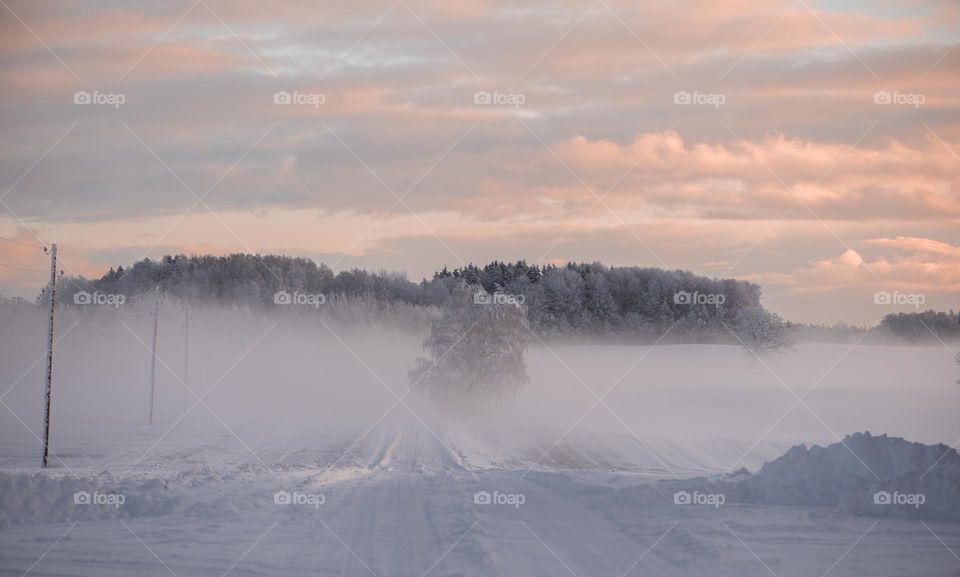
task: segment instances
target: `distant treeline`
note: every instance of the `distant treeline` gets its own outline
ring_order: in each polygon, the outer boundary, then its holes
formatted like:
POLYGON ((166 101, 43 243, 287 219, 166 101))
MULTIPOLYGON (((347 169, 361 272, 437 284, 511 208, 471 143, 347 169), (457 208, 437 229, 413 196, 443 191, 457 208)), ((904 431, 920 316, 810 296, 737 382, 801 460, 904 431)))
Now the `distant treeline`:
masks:
MULTIPOLYGON (((164 294, 190 303, 258 308, 274 307, 277 293, 323 294, 329 302, 350 302, 349 312, 365 309, 372 315, 442 308, 456 288, 468 285, 491 294, 502 293, 524 303, 531 328, 545 338, 584 337, 650 341, 670 330, 663 342, 731 342, 739 314, 746 309, 761 307, 761 286, 733 279, 714 279, 679 270, 632 267, 610 267, 597 263, 569 263, 561 266, 495 261, 483 266, 470 265, 437 271, 432 278, 413 283, 401 273, 355 269, 335 273, 327 266, 306 258, 271 255, 234 254, 225 256, 165 256, 158 261, 144 259, 125 269, 121 265, 97 279, 65 277, 58 282, 58 302, 70 305, 79 291, 126 295, 130 302, 148 298, 158 284, 164 294)), ((795 340, 874 343, 893 342, 919 343, 960 340, 960 314, 951 312, 890 313, 876 327, 858 327, 841 323, 831 326, 786 323, 795 340)), ((15 301, 7 299, 0 306, 13 306, 15 301)))
POLYGON ((481 267, 472 265, 452 270, 444 269, 416 284, 399 273, 355 269, 335 273, 327 266, 305 258, 235 254, 226 256, 166 256, 158 261, 143 259, 127 269, 118 266, 97 280, 74 277, 60 279, 57 301, 72 304, 77 291, 122 294, 132 298, 148 295, 159 284, 163 293, 192 303, 273 308, 277 292, 326 295, 328 299, 366 300, 372 303, 400 303, 423 307, 442 307, 454 289, 468 284, 491 294, 500 293, 515 297, 525 305, 531 328, 545 337, 604 336, 614 338, 655 338, 671 328, 668 340, 698 340, 704 342, 727 342, 732 338, 729 329, 741 309, 760 306, 761 289, 757 284, 729 279, 712 279, 687 272, 635 267, 608 267, 598 263, 537 266, 521 261, 510 263, 496 261, 481 267))
POLYGON ((907 313, 893 313, 885 315, 878 325, 872 327, 851 325, 844 323, 829 325, 793 324, 792 329, 798 341, 853 343, 859 341, 865 344, 938 344, 942 342, 960 342, 960 312, 955 312, 951 309, 947 312, 930 310, 907 313))
POLYGON ((879 333, 892 335, 909 342, 944 341, 960 341, 960 312, 955 313, 952 309, 947 312, 941 312, 930 310, 913 313, 901 313, 889 314, 884 317, 877 329, 879 333))
POLYGON ((761 287, 752 283, 730 279, 712 279, 681 270, 670 271, 656 268, 608 267, 598 263, 570 263, 564 266, 534 266, 524 262, 508 263, 495 261, 481 268, 473 265, 450 271, 445 268, 434 275, 434 282, 463 282, 481 287, 490 294, 498 292, 524 297, 530 323, 544 336, 555 337, 579 335, 654 338, 669 330, 668 343, 676 337, 685 341, 728 342, 733 338, 731 331, 740 312, 747 307, 760 307, 761 287))

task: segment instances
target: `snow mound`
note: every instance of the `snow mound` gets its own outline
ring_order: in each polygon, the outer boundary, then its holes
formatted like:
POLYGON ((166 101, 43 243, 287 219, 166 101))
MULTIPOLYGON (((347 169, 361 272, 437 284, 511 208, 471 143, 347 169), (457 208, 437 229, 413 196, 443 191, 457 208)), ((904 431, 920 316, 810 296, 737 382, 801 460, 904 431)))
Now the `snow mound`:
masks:
POLYGON ((737 500, 764 504, 820 506, 835 507, 846 512, 867 516, 913 518, 949 521, 960 521, 960 456, 957 451, 943 444, 926 445, 884 435, 874 436, 867 432, 847 436, 843 441, 825 447, 796 445, 778 459, 764 464, 758 473, 738 483, 734 490, 737 500))
POLYGON ((226 501, 199 502, 186 491, 171 489, 161 480, 115 482, 101 477, 88 478, 52 475, 44 473, 0 473, 0 527, 16 524, 39 522, 85 521, 107 519, 151 517, 180 513, 191 515, 202 515, 213 512, 226 516, 235 511, 226 501))

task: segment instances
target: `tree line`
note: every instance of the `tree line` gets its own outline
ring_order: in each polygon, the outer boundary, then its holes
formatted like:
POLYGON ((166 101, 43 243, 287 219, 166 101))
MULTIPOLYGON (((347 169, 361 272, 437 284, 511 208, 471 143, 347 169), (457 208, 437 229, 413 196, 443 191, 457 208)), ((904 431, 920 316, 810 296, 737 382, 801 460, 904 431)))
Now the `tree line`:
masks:
MULTIPOLYGON (((236 306, 257 309, 275 307, 275 295, 280 292, 326 295, 330 301, 353 303, 349 310, 360 310, 361 305, 375 313, 390 314, 396 310, 441 309, 449 305, 453 294, 463 287, 522 302, 530 328, 543 338, 599 338, 649 342, 662 338, 664 342, 734 342, 731 330, 762 309, 760 285, 740 280, 710 278, 687 271, 637 267, 610 267, 597 262, 538 265, 521 260, 514 262, 494 261, 482 266, 471 264, 454 269, 442 268, 430 278, 413 283, 403 273, 354 269, 337 272, 308 258, 240 253, 222 256, 167 255, 158 260, 142 259, 128 268, 119 265, 99 278, 61 277, 58 282, 57 301, 70 305, 79 291, 122 294, 130 298, 149 295, 158 284, 165 295, 198 305, 236 306)), ((947 341, 960 339, 960 313, 950 312, 889 313, 876 327, 858 327, 839 323, 831 327, 784 322, 784 330, 798 340, 926 343, 940 339, 947 341)), ((15 300, 7 299, 0 306, 13 306, 15 300)))
POLYGON ((756 284, 730 279, 712 279, 686 271, 633 267, 609 267, 599 263, 570 263, 558 266, 496 261, 486 265, 438 270, 431 278, 412 283, 402 273, 353 269, 334 273, 327 265, 305 258, 273 255, 234 254, 223 256, 168 255, 158 260, 144 259, 127 268, 112 268, 100 278, 64 277, 58 282, 58 301, 71 304, 77 291, 123 294, 132 297, 147 295, 159 284, 164 294, 197 304, 257 307, 273 307, 277 292, 321 294, 334 298, 441 308, 447 305, 455 291, 464 286, 493 295, 506 295, 524 304, 530 328, 544 337, 602 337, 634 339, 655 339, 670 329, 670 340, 727 342, 730 337, 727 327, 734 323, 738 313, 745 308, 760 307, 761 288, 756 284))

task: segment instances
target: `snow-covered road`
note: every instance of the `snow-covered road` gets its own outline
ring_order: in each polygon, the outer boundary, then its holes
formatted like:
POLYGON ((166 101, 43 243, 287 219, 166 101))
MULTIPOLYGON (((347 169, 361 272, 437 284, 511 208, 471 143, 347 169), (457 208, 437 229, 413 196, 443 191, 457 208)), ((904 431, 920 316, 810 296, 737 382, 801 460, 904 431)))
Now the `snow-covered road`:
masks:
MULTIPOLYGON (((533 465, 540 450, 525 446, 537 433, 474 433, 454 426, 432 430, 412 421, 383 423, 363 438, 292 431, 237 435, 189 428, 172 433, 143 456, 156 433, 128 426, 124 436, 78 424, 60 452, 64 464, 47 474, 36 475, 28 468, 29 443, 3 441, 0 508, 6 516, 0 535, 0 575, 118 576, 139 575, 287 575, 452 576, 456 575, 717 576, 904 575, 944 576, 960 574, 960 525, 846 516, 826 509, 728 504, 718 507, 674 504, 672 496, 657 488, 659 478, 720 471, 698 461, 696 447, 676 467, 682 448, 675 444, 575 437, 560 446, 560 457, 533 465), (73 503, 78 491, 125 497, 123 505, 73 503), (637 450, 628 458, 641 466, 629 470, 613 456, 623 457, 630 446, 637 450), (514 466, 489 466, 495 451, 514 466), (276 493, 289 494, 290 503, 276 503, 276 493), (640 457, 652 447, 659 455, 640 457)), ((730 456, 745 450, 731 442, 726 445, 730 456)))
MULTIPOLYGON (((16 385, 0 406, 0 576, 252 576, 256 575, 493 576, 797 576, 960 576, 960 527, 956 524, 858 517, 830 509, 725 503, 719 507, 675 504, 667 484, 697 476, 718 476, 744 466, 752 471, 797 443, 834 443, 837 436, 865 430, 903 436, 912 441, 952 443, 960 434, 956 413, 960 395, 951 359, 942 350, 810 345, 765 369, 728 346, 666 346, 657 348, 557 346, 563 364, 549 350, 531 349, 531 385, 483 415, 438 416, 424 400, 407 394, 411 410, 394 402, 406 389, 405 372, 415 351, 351 340, 368 365, 343 361, 344 347, 279 339, 262 345, 210 395, 183 419, 184 390, 168 376, 160 381, 156 424, 145 425, 142 366, 118 339, 108 361, 91 355, 106 348, 102 342, 64 360, 56 396, 53 433, 54 469, 38 470, 39 374, 29 375, 30 354, 9 350, 0 365, 0 377, 16 385), (594 401, 613 383, 618 383, 601 405, 594 401), (87 494, 92 504, 74 504, 77 495, 87 494), (292 503, 274 503, 278 491, 292 503), (284 370, 304 377, 280 379, 284 370), (317 374, 316 365, 337 370, 317 374), (792 392, 805 395, 800 407, 792 392)), ((249 343, 241 343, 219 360, 234 360, 249 343)), ((225 367, 212 366, 206 387, 225 367)), ((83 349, 86 341, 71 334, 73 347, 83 349)))

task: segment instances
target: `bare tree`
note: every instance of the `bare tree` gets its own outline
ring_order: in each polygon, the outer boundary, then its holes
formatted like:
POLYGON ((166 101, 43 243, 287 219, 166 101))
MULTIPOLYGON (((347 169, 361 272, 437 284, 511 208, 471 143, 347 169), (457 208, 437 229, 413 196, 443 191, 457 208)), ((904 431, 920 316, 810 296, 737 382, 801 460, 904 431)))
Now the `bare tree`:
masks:
POLYGON ((455 291, 439 319, 433 323, 430 334, 424 341, 424 348, 431 358, 417 358, 417 365, 409 374, 412 387, 436 399, 455 400, 472 397, 488 397, 516 391, 528 381, 525 360, 526 344, 525 307, 510 298, 491 298, 485 293, 475 295, 473 291, 465 287, 455 291))
POLYGON ((782 356, 794 350, 787 333, 787 324, 779 315, 767 311, 761 307, 748 307, 739 312, 736 318, 737 332, 745 353, 756 357, 771 356, 782 356))

